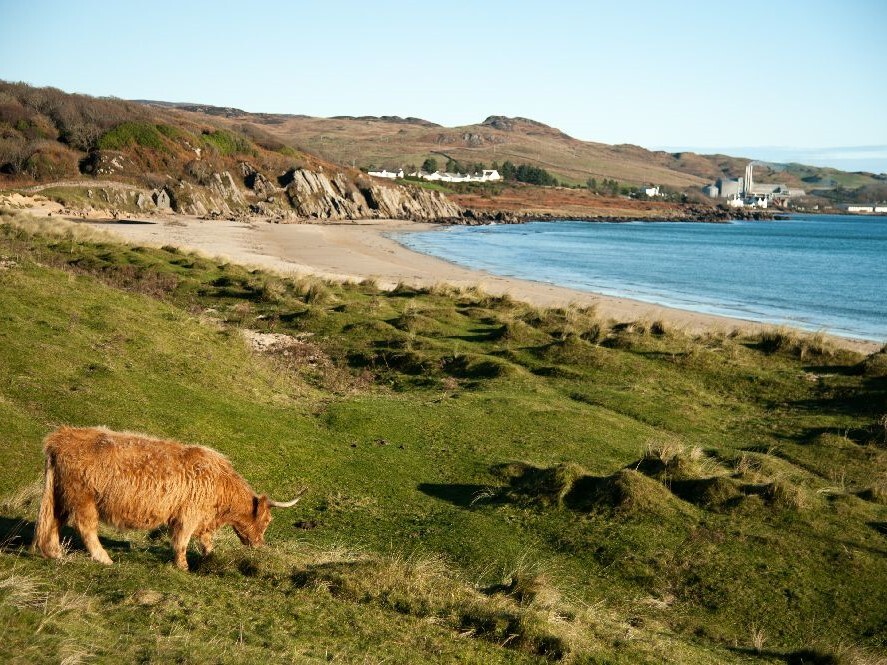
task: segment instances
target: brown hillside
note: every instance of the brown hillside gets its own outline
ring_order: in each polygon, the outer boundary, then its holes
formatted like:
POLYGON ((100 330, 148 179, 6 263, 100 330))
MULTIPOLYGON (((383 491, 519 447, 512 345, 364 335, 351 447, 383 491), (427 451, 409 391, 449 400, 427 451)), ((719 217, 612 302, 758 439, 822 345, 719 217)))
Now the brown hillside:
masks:
MULTIPOLYGON (((750 159, 718 154, 708 155, 686 152, 651 151, 636 145, 612 145, 576 139, 555 128, 527 118, 492 116, 477 124, 448 128, 418 118, 351 116, 321 118, 299 115, 250 113, 238 109, 210 107, 203 105, 177 105, 197 118, 210 116, 232 127, 257 131, 327 160, 359 168, 379 168, 415 170, 429 157, 435 158, 442 169, 449 158, 469 167, 479 164, 525 163, 546 169, 564 183, 584 185, 589 179, 614 179, 626 185, 658 184, 675 189, 696 188, 722 176, 737 177, 742 175, 750 159)), ((832 169, 791 164, 781 165, 756 165, 755 177, 758 182, 773 182, 807 190, 829 190, 839 185, 848 188, 880 185, 884 180, 862 173, 852 174, 832 169)))

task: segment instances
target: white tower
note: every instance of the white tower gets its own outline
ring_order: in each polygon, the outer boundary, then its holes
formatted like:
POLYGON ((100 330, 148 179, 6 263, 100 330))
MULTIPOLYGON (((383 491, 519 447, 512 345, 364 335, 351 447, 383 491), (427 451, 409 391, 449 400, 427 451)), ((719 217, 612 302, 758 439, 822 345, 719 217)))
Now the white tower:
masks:
POLYGON ((747 197, 751 195, 753 184, 753 162, 749 162, 746 167, 745 171, 744 186, 744 196, 747 197))

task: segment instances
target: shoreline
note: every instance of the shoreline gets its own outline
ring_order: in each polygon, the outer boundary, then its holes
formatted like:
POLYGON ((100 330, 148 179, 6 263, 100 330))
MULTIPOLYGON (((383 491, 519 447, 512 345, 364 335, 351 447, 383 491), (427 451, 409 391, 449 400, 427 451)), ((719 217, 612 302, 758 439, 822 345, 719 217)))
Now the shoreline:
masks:
MULTIPOLYGON (((425 287, 443 283, 462 288, 476 286, 495 296, 506 295, 539 307, 594 306, 602 317, 618 322, 662 320, 671 328, 693 334, 739 330, 749 334, 784 326, 807 335, 813 333, 787 325, 773 324, 682 309, 512 277, 504 277, 473 269, 410 249, 388 235, 394 233, 423 231, 446 228, 446 225, 395 220, 362 220, 320 223, 276 224, 259 221, 202 220, 195 217, 167 216, 163 218, 114 220, 102 219, 70 219, 75 222, 111 232, 127 242, 155 246, 171 245, 254 267, 269 269, 287 275, 311 275, 338 281, 375 280, 381 288, 392 289, 399 283, 425 287)), ((867 354, 880 350, 881 343, 824 333, 839 347, 867 354)))

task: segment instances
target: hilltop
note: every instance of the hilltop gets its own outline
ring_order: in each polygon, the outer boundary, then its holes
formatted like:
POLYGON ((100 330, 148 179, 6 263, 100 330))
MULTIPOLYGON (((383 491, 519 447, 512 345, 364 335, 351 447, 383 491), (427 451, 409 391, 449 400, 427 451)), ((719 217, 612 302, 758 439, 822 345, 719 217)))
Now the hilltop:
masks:
MULTIPOLYGON (((414 172, 428 156, 437 158, 442 164, 451 159, 465 166, 477 164, 527 163, 549 170, 563 182, 584 185, 590 179, 613 179, 628 185, 658 184, 674 189, 696 188, 722 177, 740 177, 750 160, 721 154, 704 155, 691 152, 651 151, 635 145, 613 145, 576 139, 557 129, 528 118, 492 115, 477 124, 448 128, 423 119, 373 116, 320 118, 302 115, 264 114, 194 105, 167 105, 192 112, 219 116, 259 128, 292 145, 296 145, 332 161, 364 167, 402 168, 414 172)), ((835 169, 793 164, 759 164, 756 173, 761 182, 781 182, 794 188, 825 192, 836 189, 885 188, 885 178, 868 173, 848 173, 835 169)))

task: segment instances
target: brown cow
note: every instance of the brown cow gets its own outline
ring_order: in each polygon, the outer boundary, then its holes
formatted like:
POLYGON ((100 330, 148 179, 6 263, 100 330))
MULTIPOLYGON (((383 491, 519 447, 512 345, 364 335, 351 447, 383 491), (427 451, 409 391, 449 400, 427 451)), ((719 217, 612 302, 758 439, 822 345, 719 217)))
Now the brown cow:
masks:
POLYGON ((257 546, 264 544, 264 534, 272 518, 269 508, 294 506, 300 497, 286 503, 272 501, 255 493, 224 456, 210 448, 186 445, 127 432, 114 432, 104 428, 81 428, 62 426, 47 436, 44 442, 45 461, 45 485, 37 522, 34 544, 45 557, 56 558, 62 555, 58 529, 69 519, 77 529, 92 558, 107 565, 113 562, 98 540, 97 529, 99 521, 124 529, 151 529, 163 525, 170 527, 176 566, 187 571, 186 551, 192 535, 198 536, 203 554, 211 553, 213 533, 220 527, 230 524, 244 545, 257 546))

